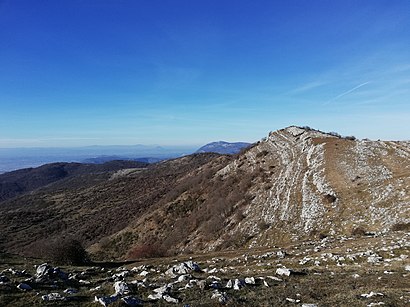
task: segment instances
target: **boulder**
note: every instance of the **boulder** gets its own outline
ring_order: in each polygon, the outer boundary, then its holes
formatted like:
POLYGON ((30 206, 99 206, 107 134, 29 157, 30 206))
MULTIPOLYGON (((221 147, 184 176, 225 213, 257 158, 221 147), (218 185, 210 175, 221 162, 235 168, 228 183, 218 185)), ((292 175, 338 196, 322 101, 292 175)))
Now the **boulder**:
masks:
POLYGON ((276 274, 283 276, 290 276, 291 274, 291 270, 290 270, 286 268, 279 268, 276 270, 276 274))
POLYGON ((64 293, 69 294, 73 294, 78 293, 78 290, 73 288, 69 288, 65 290, 64 289, 64 293))
POLYGON ((42 300, 45 301, 49 301, 66 300, 66 298, 60 294, 58 293, 52 293, 45 295, 41 296, 42 300))
POLYGON ((31 291, 32 289, 33 288, 29 285, 25 283, 21 283, 19 284, 18 284, 17 288, 23 291, 31 291))
POLYGON ((3 284, 9 282, 10 280, 7 276, 3 275, 1 275, 0 278, 0 284, 3 284))
POLYGON ((36 270, 36 276, 37 278, 41 278, 49 275, 50 274, 50 270, 52 270, 52 267, 46 263, 42 263, 44 264, 39 265, 36 270))
POLYGON ((153 291, 156 293, 161 295, 161 296, 169 293, 171 289, 172 288, 170 284, 167 284, 163 286, 155 289, 153 291))
POLYGON ((240 290, 240 288, 241 288, 245 285, 244 281, 239 279, 235 279, 233 286, 233 289, 236 290, 240 290))
POLYGON ((367 294, 365 293, 366 294, 361 294, 361 297, 366 298, 370 298, 374 296, 384 296, 384 294, 383 293, 379 293, 371 291, 371 292, 367 294))
POLYGON ((251 285, 255 285, 256 283, 254 277, 247 277, 248 278, 245 278, 244 282, 246 283, 244 284, 251 285))
POLYGON ((212 299, 216 299, 220 302, 218 303, 224 304, 228 301, 228 297, 226 293, 227 292, 219 292, 218 290, 214 290, 212 295, 211 298, 212 299))
POLYGON ((199 266, 196 262, 190 261, 186 261, 173 266, 166 271, 165 274, 173 278, 179 275, 187 274, 193 272, 201 272, 201 270, 199 266))
POLYGON ((148 295, 148 299, 151 300, 158 300, 162 298, 162 294, 158 293, 154 293, 156 294, 152 294, 148 295))
POLYGON ((166 294, 162 297, 166 302, 171 303, 177 303, 175 304, 179 303, 179 300, 170 296, 167 294, 166 294))
POLYGON ((118 296, 116 295, 113 295, 109 296, 104 296, 98 297, 100 296, 95 296, 95 301, 100 303, 101 305, 106 306, 107 306, 112 303, 118 300, 118 296))
POLYGON ((114 283, 115 295, 121 295, 128 294, 130 291, 128 286, 127 283, 126 283, 122 281, 118 281, 114 283))

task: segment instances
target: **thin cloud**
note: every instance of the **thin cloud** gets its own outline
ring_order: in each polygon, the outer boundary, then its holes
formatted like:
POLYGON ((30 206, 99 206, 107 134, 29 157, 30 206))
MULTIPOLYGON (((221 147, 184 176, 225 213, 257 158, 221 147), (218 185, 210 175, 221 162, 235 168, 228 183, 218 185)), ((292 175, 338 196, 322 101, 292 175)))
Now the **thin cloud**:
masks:
POLYGON ((303 92, 308 91, 327 84, 327 82, 315 81, 317 82, 313 82, 307 83, 297 88, 293 89, 290 93, 292 93, 294 94, 303 92))
POLYGON ((370 81, 369 81, 358 85, 349 90, 344 92, 329 100, 325 103, 325 105, 329 104, 351 93, 366 85, 370 83, 370 81))

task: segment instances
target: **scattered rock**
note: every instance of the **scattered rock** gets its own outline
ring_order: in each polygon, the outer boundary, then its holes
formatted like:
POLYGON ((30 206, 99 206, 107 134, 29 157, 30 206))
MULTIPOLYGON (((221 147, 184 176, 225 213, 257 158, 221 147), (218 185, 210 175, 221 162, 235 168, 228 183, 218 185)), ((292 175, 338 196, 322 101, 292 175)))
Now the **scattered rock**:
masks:
POLYGON ((145 270, 141 272, 140 271, 139 275, 144 277, 149 274, 149 272, 145 270))
POLYGON ((18 284, 17 288, 24 291, 31 291, 32 289, 33 288, 29 285, 25 283, 21 283, 19 284, 18 284))
POLYGON ((297 304, 298 303, 300 303, 300 300, 298 299, 286 298, 286 301, 297 304))
POLYGON ((226 293, 227 292, 219 292, 218 290, 214 290, 213 295, 212 293, 211 299, 216 299, 220 302, 218 303, 224 304, 228 301, 228 297, 226 293))
POLYGON ((118 300, 118 296, 116 295, 113 295, 109 296, 104 296, 98 297, 100 296, 95 296, 95 301, 98 302, 104 306, 106 306, 118 300))
POLYGON ((7 276, 3 275, 1 275, 0 278, 0 284, 8 283, 10 280, 7 276))
POLYGON ((162 297, 166 302, 171 303, 177 303, 175 304, 179 303, 179 300, 170 296, 167 294, 166 294, 162 297))
POLYGON ((167 284, 163 286, 155 289, 153 291, 156 293, 161 295, 161 296, 169 293, 172 287, 170 286, 172 285, 167 284))
POLYGON ((36 276, 37 278, 41 278, 47 276, 52 268, 51 266, 46 263, 42 263, 44 264, 39 265, 36 270, 36 276))
POLYGON ((41 296, 41 297, 43 301, 47 301, 66 300, 66 298, 60 294, 58 293, 52 293, 45 295, 41 296))
POLYGON ((276 274, 280 275, 281 276, 290 276, 291 274, 291 270, 290 270, 286 268, 279 268, 276 270, 276 274))
POLYGON ((114 283, 115 294, 117 295, 121 295, 128 294, 130 291, 128 286, 127 283, 126 283, 122 281, 118 281, 114 283))
POLYGON ((73 288, 69 288, 63 291, 65 292, 63 293, 72 294, 78 293, 78 290, 73 288))
POLYGON ((179 275, 187 274, 193 272, 201 272, 201 270, 199 266, 196 262, 191 261, 187 261, 173 266, 166 271, 165 274, 173 278, 179 275))
POLYGON ((256 283, 254 277, 247 277, 248 278, 245 278, 244 282, 246 283, 244 284, 251 285, 255 285, 256 283))
POLYGON ((370 263, 377 263, 383 260, 383 258, 382 257, 375 254, 376 255, 371 255, 367 258, 367 262, 370 263))
POLYGON ((370 298, 374 296, 384 296, 384 294, 383 293, 379 293, 371 291, 369 294, 361 294, 361 297, 366 298, 370 298))
POLYGON ((148 299, 156 301, 154 300, 158 300, 162 298, 162 294, 158 293, 154 293, 156 294, 150 294, 148 297, 148 299))
POLYGON ((233 285, 233 289, 235 290, 239 290, 245 285, 243 280, 237 279, 236 278, 233 285))

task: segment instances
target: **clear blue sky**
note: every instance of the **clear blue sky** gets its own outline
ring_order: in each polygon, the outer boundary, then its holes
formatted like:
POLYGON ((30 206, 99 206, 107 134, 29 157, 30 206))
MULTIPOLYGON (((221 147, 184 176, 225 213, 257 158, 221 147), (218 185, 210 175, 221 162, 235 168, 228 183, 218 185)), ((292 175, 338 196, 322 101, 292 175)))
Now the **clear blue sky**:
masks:
POLYGON ((410 1, 345 0, 341 1, 285 0, 281 1, 201 0, 111 0, 68 0, 30 1, 0 0, 0 147, 39 146, 71 146, 99 144, 201 144, 216 140, 239 141, 257 141, 271 131, 295 124, 362 137, 389 139, 410 139, 410 1))

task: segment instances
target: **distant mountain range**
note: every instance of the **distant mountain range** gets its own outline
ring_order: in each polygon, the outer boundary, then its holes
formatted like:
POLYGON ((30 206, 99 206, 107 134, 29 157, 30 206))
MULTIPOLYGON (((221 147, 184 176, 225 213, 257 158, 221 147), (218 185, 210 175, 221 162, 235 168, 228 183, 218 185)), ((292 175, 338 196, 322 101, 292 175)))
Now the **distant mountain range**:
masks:
POLYGON ((148 163, 155 163, 164 160, 184 156, 195 152, 200 153, 211 152, 223 154, 233 154, 237 153, 243 148, 249 145, 249 143, 230 143, 221 141, 207 144, 196 151, 196 148, 192 146, 158 146, 154 145, 150 146, 142 145, 124 145, 75 147, 71 148, 0 148, 0 174, 7 172, 25 168, 36 167, 50 163, 63 162, 71 162, 99 164, 115 160, 124 160, 148 163))
POLYGON ((162 161, 164 159, 152 157, 148 157, 134 158, 119 156, 114 155, 112 156, 101 156, 93 158, 87 158, 80 162, 85 163, 98 164, 105 163, 111 161, 120 161, 118 160, 125 161, 131 161, 147 163, 154 163, 162 161))
POLYGON ((231 143, 223 141, 217 141, 219 142, 215 142, 209 143, 203 146, 196 151, 196 153, 205 153, 210 152, 222 154, 236 154, 240 152, 243 149, 252 144, 248 143, 242 142, 237 142, 231 143))
POLYGON ((24 168, 37 167, 48 163, 63 162, 96 163, 102 163, 113 160, 130 160, 147 162, 151 163, 166 159, 180 157, 194 152, 196 148, 192 146, 147 146, 143 145, 121 146, 112 145, 114 146, 95 146, 64 148, 0 148, 0 174, 6 172, 24 168))

